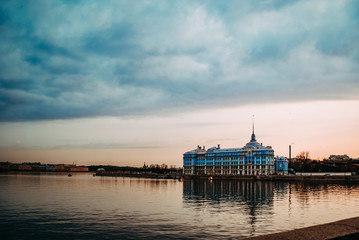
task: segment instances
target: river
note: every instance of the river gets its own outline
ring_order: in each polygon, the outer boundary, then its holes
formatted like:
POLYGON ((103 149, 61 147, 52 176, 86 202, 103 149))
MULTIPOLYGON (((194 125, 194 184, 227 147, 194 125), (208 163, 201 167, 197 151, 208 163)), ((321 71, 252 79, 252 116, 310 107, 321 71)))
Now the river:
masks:
POLYGON ((0 175, 0 226, 2 239, 210 239, 218 239, 239 238, 283 231, 359 216, 359 184, 310 183, 290 182, 216 180, 210 181, 185 181, 129 178, 121 177, 94 177, 88 173, 75 173, 71 178, 63 173, 41 173, 32 174, 9 173, 0 175))

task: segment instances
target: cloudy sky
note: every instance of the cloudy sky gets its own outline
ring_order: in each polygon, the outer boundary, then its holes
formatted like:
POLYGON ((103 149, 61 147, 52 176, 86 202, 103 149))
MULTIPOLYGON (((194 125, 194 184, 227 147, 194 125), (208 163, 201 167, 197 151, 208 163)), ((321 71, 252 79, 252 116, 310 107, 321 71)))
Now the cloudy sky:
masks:
POLYGON ((199 145, 230 147, 242 146, 250 139, 252 115, 255 115, 257 139, 267 145, 272 145, 278 155, 287 155, 288 144, 293 144, 293 152, 310 151, 313 158, 327 157, 331 154, 347 154, 353 157, 359 156, 359 1, 291 1, 287 0, 217 1, 81 1, 39 0, 25 1, 3 0, 0 5, 0 161, 74 162, 80 164, 95 164, 102 163, 138 166, 145 162, 181 165, 182 153, 199 145))

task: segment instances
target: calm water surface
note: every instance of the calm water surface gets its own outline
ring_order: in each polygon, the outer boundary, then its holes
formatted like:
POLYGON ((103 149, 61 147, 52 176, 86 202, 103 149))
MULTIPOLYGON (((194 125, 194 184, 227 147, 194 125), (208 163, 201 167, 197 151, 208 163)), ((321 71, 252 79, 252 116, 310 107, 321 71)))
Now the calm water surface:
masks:
POLYGON ((64 174, 0 174, 0 230, 5 239, 152 239, 186 239, 215 238, 220 239, 239 238, 277 232, 359 216, 359 185, 341 184, 234 181, 184 181, 125 178, 95 177, 87 174, 74 174, 72 178, 64 174))

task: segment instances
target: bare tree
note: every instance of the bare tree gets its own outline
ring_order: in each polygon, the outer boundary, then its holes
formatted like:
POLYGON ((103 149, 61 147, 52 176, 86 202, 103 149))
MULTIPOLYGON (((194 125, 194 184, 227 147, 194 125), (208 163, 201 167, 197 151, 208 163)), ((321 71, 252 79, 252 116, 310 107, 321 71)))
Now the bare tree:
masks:
POLYGON ((310 155, 310 151, 303 151, 299 153, 296 157, 297 160, 308 160, 310 155))

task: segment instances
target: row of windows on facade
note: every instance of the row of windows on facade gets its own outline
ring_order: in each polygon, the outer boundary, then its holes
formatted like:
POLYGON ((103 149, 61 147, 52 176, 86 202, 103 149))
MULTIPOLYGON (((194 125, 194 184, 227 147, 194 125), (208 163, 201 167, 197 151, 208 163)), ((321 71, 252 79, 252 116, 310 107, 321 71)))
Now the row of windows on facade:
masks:
MULTIPOLYGON (((204 155, 209 156, 230 156, 247 155, 260 155, 267 154, 272 155, 275 153, 271 151, 254 151, 252 152, 244 152, 226 153, 208 153, 204 155)), ((184 157, 196 157, 196 154, 184 154, 184 157)))
POLYGON ((201 162, 196 162, 198 163, 194 164, 191 162, 184 162, 184 165, 187 166, 208 165, 206 166, 217 165, 246 165, 250 164, 255 165, 273 165, 274 163, 273 159, 272 161, 255 161, 251 162, 245 161, 233 161, 231 162, 227 161, 221 162, 209 162, 205 163, 201 162))
POLYGON ((236 170, 255 169, 270 169, 274 167, 273 165, 264 165, 266 166, 259 165, 253 166, 249 165, 237 166, 226 166, 220 165, 222 166, 188 166, 183 169, 188 170, 192 170, 194 169, 199 170, 203 169, 202 170, 206 169, 207 170, 214 170, 212 169, 219 170, 236 170))
POLYGON ((275 158, 272 156, 267 155, 263 156, 259 156, 261 157, 256 156, 252 157, 224 157, 218 158, 220 157, 214 158, 184 158, 184 161, 191 161, 198 160, 196 161, 215 160, 241 160, 250 159, 254 160, 267 159, 271 159, 275 158))
POLYGON ((257 152, 243 152, 227 153, 218 153, 210 154, 206 154, 206 156, 229 156, 246 155, 259 155, 268 154, 272 155, 275 153, 271 151, 259 151, 257 152))
POLYGON ((262 156, 260 157, 227 157, 209 158, 185 158, 182 160, 187 161, 199 161, 212 160, 210 161, 217 160, 251 160, 268 159, 274 159, 274 157, 272 156, 262 156))
MULTIPOLYGON (((246 170, 235 172, 230 173, 229 171, 216 170, 210 173, 225 175, 252 175, 255 173, 251 170, 246 170)), ((259 173, 266 174, 271 174, 271 172, 268 172, 265 170, 261 171, 257 172, 259 173)), ((187 170, 186 169, 185 174, 192 174, 192 171, 191 170, 187 170)))
POLYGON ((230 162, 234 163, 234 162, 236 163, 241 162, 241 163, 245 162, 246 163, 263 162, 274 162, 274 159, 258 159, 256 160, 238 160, 240 161, 236 160, 224 160, 208 161, 210 160, 204 161, 184 161, 184 163, 190 163, 194 164, 203 163, 214 163, 212 162, 219 163, 230 162))

